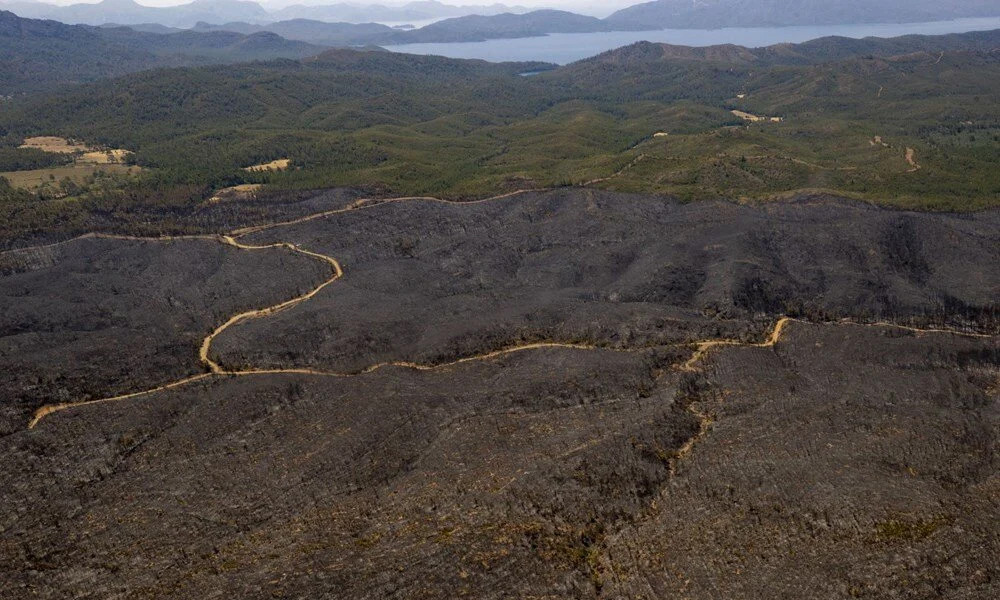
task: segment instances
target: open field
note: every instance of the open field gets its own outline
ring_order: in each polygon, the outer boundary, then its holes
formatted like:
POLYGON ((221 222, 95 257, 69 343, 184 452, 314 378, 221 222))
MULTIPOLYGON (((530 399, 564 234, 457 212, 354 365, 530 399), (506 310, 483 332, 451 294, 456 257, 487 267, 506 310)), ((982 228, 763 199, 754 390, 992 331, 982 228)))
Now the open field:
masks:
POLYGON ((7 179, 15 187, 29 189, 36 189, 47 183, 55 183, 67 178, 76 183, 83 183, 89 178, 98 173, 107 173, 125 175, 138 174, 142 167, 117 164, 90 164, 82 162, 78 162, 70 166, 0 173, 0 177, 7 179))
POLYGON ((55 136, 36 136, 27 138, 18 148, 23 149, 33 149, 45 152, 75 155, 77 163, 94 164, 123 164, 131 152, 121 149, 97 149, 82 142, 55 136))
POLYGON ((227 187, 216 191, 214 195, 206 201, 206 204, 238 200, 245 200, 251 198, 263 188, 262 184, 241 184, 235 186, 227 187))
POLYGON ((773 117, 761 116, 734 109, 730 112, 736 116, 746 121, 755 122, 770 122, 777 123, 783 120, 781 117, 773 117))
POLYGON ((125 165, 132 153, 122 149, 97 149, 82 142, 54 136, 36 136, 27 138, 14 152, 8 151, 5 162, 9 171, 0 172, 0 176, 14 189, 27 190, 43 194, 42 198, 63 198, 95 185, 95 175, 136 175, 143 169, 137 165, 125 165), (45 165, 40 168, 29 167, 45 165))
POLYGON ((120 149, 110 149, 108 150, 101 150, 85 152, 78 158, 78 162, 82 163, 99 164, 123 164, 131 153, 128 151, 120 149))
POLYGON ((88 145, 75 141, 71 141, 61 137, 53 136, 36 136, 34 137, 26 138, 20 148, 28 148, 41 150, 47 152, 72 154, 75 153, 84 153, 92 150, 88 145))
POLYGON ((288 159, 277 159, 269 162, 251 166, 244 169, 249 172, 259 172, 278 171, 287 169, 290 165, 291 161, 288 159))

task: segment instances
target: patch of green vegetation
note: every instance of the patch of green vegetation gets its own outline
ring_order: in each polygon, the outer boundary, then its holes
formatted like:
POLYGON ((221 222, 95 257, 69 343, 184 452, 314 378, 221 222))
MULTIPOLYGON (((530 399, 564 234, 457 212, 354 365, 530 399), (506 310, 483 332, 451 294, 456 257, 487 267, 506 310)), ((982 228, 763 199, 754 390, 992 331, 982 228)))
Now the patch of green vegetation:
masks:
POLYGON ((937 516, 930 518, 902 517, 903 516, 876 523, 875 530, 876 540, 884 542, 915 542, 928 538, 942 527, 949 525, 953 521, 949 517, 937 516))
POLYGON ((6 147, 0 146, 0 171, 20 171, 46 168, 66 165, 73 161, 73 157, 69 155, 47 152, 34 148, 28 148, 6 147))

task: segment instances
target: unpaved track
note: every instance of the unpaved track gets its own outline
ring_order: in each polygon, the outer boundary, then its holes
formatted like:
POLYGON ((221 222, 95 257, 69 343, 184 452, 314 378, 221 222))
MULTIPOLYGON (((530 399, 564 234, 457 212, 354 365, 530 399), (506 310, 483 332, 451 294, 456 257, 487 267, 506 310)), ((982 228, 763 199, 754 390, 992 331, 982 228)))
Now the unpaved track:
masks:
POLYGON ((214 374, 231 374, 210 357, 211 345, 215 338, 229 328, 243 321, 269 316, 306 301, 313 297, 330 285, 343 277, 343 269, 336 259, 317 253, 302 249, 290 243, 278 243, 258 246, 241 244, 233 236, 221 236, 223 243, 242 250, 259 250, 281 248, 293 251, 328 264, 331 268, 331 277, 307 293, 276 305, 255 310, 248 311, 235 315, 218 327, 204 339, 200 347, 199 354, 200 361, 214 374))
POLYGON ((608 181, 620 177, 630 170, 646 158, 646 154, 639 154, 638 156, 616 172, 606 177, 593 179, 582 184, 585 187, 608 181))
MULTIPOLYGON (((762 343, 745 343, 735 340, 711 340, 698 343, 695 351, 689 359, 679 367, 679 371, 692 373, 700 371, 698 364, 709 354, 712 349, 720 347, 746 347, 769 348, 776 346, 780 340, 781 336, 788 324, 795 319, 783 317, 776 322, 771 332, 762 343)), ((714 421, 714 417, 699 410, 694 401, 688 405, 687 409, 699 422, 699 431, 690 438, 677 450, 669 464, 670 475, 676 475, 677 464, 691 454, 695 446, 708 434, 714 421)))
POLYGON ((229 370, 211 358, 211 347, 214 340, 229 328, 241 322, 272 315, 307 301, 344 276, 344 270, 335 258, 301 248, 293 244, 285 242, 262 245, 249 245, 238 241, 239 237, 270 229, 294 225, 338 214, 400 202, 419 201, 455 204, 476 204, 504 199, 540 190, 519 190, 512 192, 475 201, 461 202, 429 197, 404 197, 378 201, 366 199, 360 200, 344 208, 327 211, 288 221, 240 229, 226 235, 207 235, 145 237, 97 233, 89 233, 70 240, 42 246, 11 250, 0 254, 26 252, 56 246, 80 239, 105 239, 145 241, 213 240, 241 250, 253 251, 275 249, 282 249, 297 253, 325 263, 331 268, 331 276, 307 293, 275 305, 240 313, 231 317, 205 337, 199 348, 199 358, 208 372, 171 382, 146 390, 102 399, 46 405, 38 409, 29 423, 29 429, 34 427, 45 417, 67 409, 134 399, 201 381, 213 376, 227 376, 231 377, 286 374, 344 377, 363 375, 389 366, 427 371, 475 361, 487 360, 513 353, 544 348, 562 348, 582 350, 595 350, 598 346, 557 342, 539 342, 515 346, 438 365, 424 365, 402 361, 379 363, 353 373, 328 372, 302 368, 229 370))
MULTIPOLYGON (((747 343, 736 340, 709 340, 696 344, 696 350, 689 359, 679 367, 679 371, 692 373, 701 371, 699 365, 714 348, 729 347, 773 348, 779 343, 789 324, 800 320, 787 317, 783 317, 778 320, 765 340, 759 343, 747 343)), ((929 328, 925 329, 885 322, 863 323, 843 320, 841 321, 824 323, 824 325, 834 326, 880 327, 908 331, 918 335, 933 334, 946 334, 979 339, 993 339, 994 335, 943 329, 929 328)), ((697 444, 707 435, 714 421, 714 416, 699 411, 694 402, 688 406, 688 411, 699 420, 699 431, 677 451, 670 465, 671 474, 676 474, 676 463, 689 455, 697 444)))
POLYGON ((346 207, 322 212, 291 220, 262 225, 243 228, 234 231, 229 235, 235 238, 272 229, 295 225, 335 215, 364 209, 368 209, 390 204, 419 201, 455 205, 475 205, 509 198, 530 193, 550 191, 548 187, 516 190, 508 193, 477 200, 465 201, 449 200, 426 196, 412 196, 384 199, 360 199, 346 207))
MULTIPOLYGON (((292 220, 240 229, 226 235, 203 235, 144 237, 96 233, 86 234, 73 239, 89 238, 146 241, 211 240, 245 251, 281 249, 300 254, 327 264, 331 271, 330 277, 308 292, 275 305, 240 313, 231 317, 206 336, 199 347, 199 358, 207 372, 177 380, 146 390, 101 399, 46 405, 36 411, 28 426, 34 428, 46 417, 64 410, 133 399, 199 382, 214 377, 242 377, 287 374, 345 378, 365 375, 389 367, 428 371, 443 369, 463 364, 489 360, 520 352, 554 348, 582 351, 642 352, 651 348, 605 348, 598 345, 549 341, 521 344, 440 364, 424 364, 402 361, 381 362, 353 372, 338 372, 299 368, 231 370, 215 361, 211 356, 212 342, 228 329, 242 322, 272 315, 307 301, 345 276, 338 259, 283 242, 261 245, 244 244, 237 239, 246 235, 276 228, 290 226, 334 215, 396 203, 416 201, 464 205, 495 201, 544 190, 531 189, 517 191, 475 201, 464 202, 428 197, 405 197, 382 200, 362 199, 346 207, 322 212, 292 220)), ((698 364, 716 347, 773 347, 778 343, 787 325, 795 319, 784 317, 777 321, 772 331, 762 343, 748 343, 730 339, 706 340, 695 344, 692 356, 677 369, 683 372, 695 372, 699 370, 698 364)), ((678 451, 675 462, 688 454, 709 429, 712 419, 692 406, 688 409, 701 421, 701 430, 678 451)), ((994 336, 941 329, 921 329, 886 323, 862 324, 850 322, 837 322, 856 325, 893 327, 920 333, 940 333, 987 338, 994 336)), ((73 240, 59 243, 7 251, 0 254, 29 251, 56 246, 73 240)))

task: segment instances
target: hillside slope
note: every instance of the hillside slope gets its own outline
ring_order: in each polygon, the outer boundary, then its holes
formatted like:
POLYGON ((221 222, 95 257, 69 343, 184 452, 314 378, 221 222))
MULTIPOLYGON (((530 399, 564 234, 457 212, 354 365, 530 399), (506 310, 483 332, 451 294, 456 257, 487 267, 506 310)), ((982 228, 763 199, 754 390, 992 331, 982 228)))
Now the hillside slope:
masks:
POLYGON ((290 41, 271 33, 260 33, 249 35, 226 32, 203 33, 186 31, 167 34, 140 32, 124 27, 112 28, 67 25, 54 21, 23 19, 10 12, 0 10, 0 95, 7 96, 46 90, 61 85, 82 83, 160 67, 189 66, 277 58, 299 58, 320 53, 324 48, 299 41, 290 41))
POLYGON ((295 40, 327 46, 363 45, 397 33, 393 28, 375 23, 358 24, 339 22, 334 23, 305 19, 294 19, 261 25, 242 22, 234 22, 217 25, 201 22, 192 29, 199 32, 218 31, 228 31, 249 34, 263 32, 270 32, 290 40, 295 40))
POLYGON ((361 186, 374 195, 441 195, 451 198, 481 197, 502 190, 587 184, 621 191, 666 194, 694 200, 734 197, 758 202, 804 191, 825 190, 887 205, 944 210, 972 210, 998 204, 1000 147, 1000 52, 992 52, 1000 32, 953 36, 862 41, 833 38, 805 44, 753 50, 734 46, 695 49, 642 43, 561 68, 536 63, 502 64, 375 51, 332 50, 310 59, 150 71, 61 91, 58 95, 7 102, 0 120, 8 155, 28 136, 61 135, 103 147, 129 149, 144 172, 131 180, 92 184, 84 190, 54 183, 52 194, 80 200, 51 207, 26 191, 2 193, 2 237, 41 224, 74 232, 94 214, 109 215, 129 231, 147 231, 177 219, 177 212, 212 198, 217 190, 245 184, 263 184, 276 195, 332 186, 361 186), (245 166, 284 160, 290 169, 272 173, 248 173, 245 166))

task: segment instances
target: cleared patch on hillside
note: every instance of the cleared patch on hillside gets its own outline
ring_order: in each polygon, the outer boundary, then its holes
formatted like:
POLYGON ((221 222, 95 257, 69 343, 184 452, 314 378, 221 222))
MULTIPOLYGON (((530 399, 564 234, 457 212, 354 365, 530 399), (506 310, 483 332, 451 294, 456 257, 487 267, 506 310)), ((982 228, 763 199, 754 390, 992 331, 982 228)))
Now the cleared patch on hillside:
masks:
POLYGON ((107 150, 99 150, 86 152, 78 158, 78 162, 96 164, 124 164, 131 153, 129 151, 121 149, 109 149, 107 150))
POLYGON ((241 184, 234 186, 228 187, 217 190, 214 195, 205 202, 205 204, 212 204, 225 201, 244 200, 253 198, 259 190, 263 187, 262 184, 241 184))
POLYGON ((288 169, 291 163, 290 159, 278 159, 269 162, 247 167, 243 170, 250 172, 259 172, 278 171, 288 169))
POLYGON ((20 148, 33 148, 48 152, 71 154, 79 152, 88 152, 92 150, 89 146, 77 141, 72 141, 62 137, 54 136, 35 136, 37 137, 26 138, 20 148))
POLYGON ((101 173, 131 175, 141 171, 141 167, 118 164, 74 164, 69 166, 23 171, 16 171, 0 173, 0 177, 6 178, 12 186, 32 190, 36 190, 48 184, 57 184, 67 178, 74 183, 81 184, 85 182, 90 178, 101 173))
POLYGON ((761 116, 738 110, 732 110, 731 113, 736 116, 744 120, 751 122, 781 122, 783 117, 769 116, 761 116))

